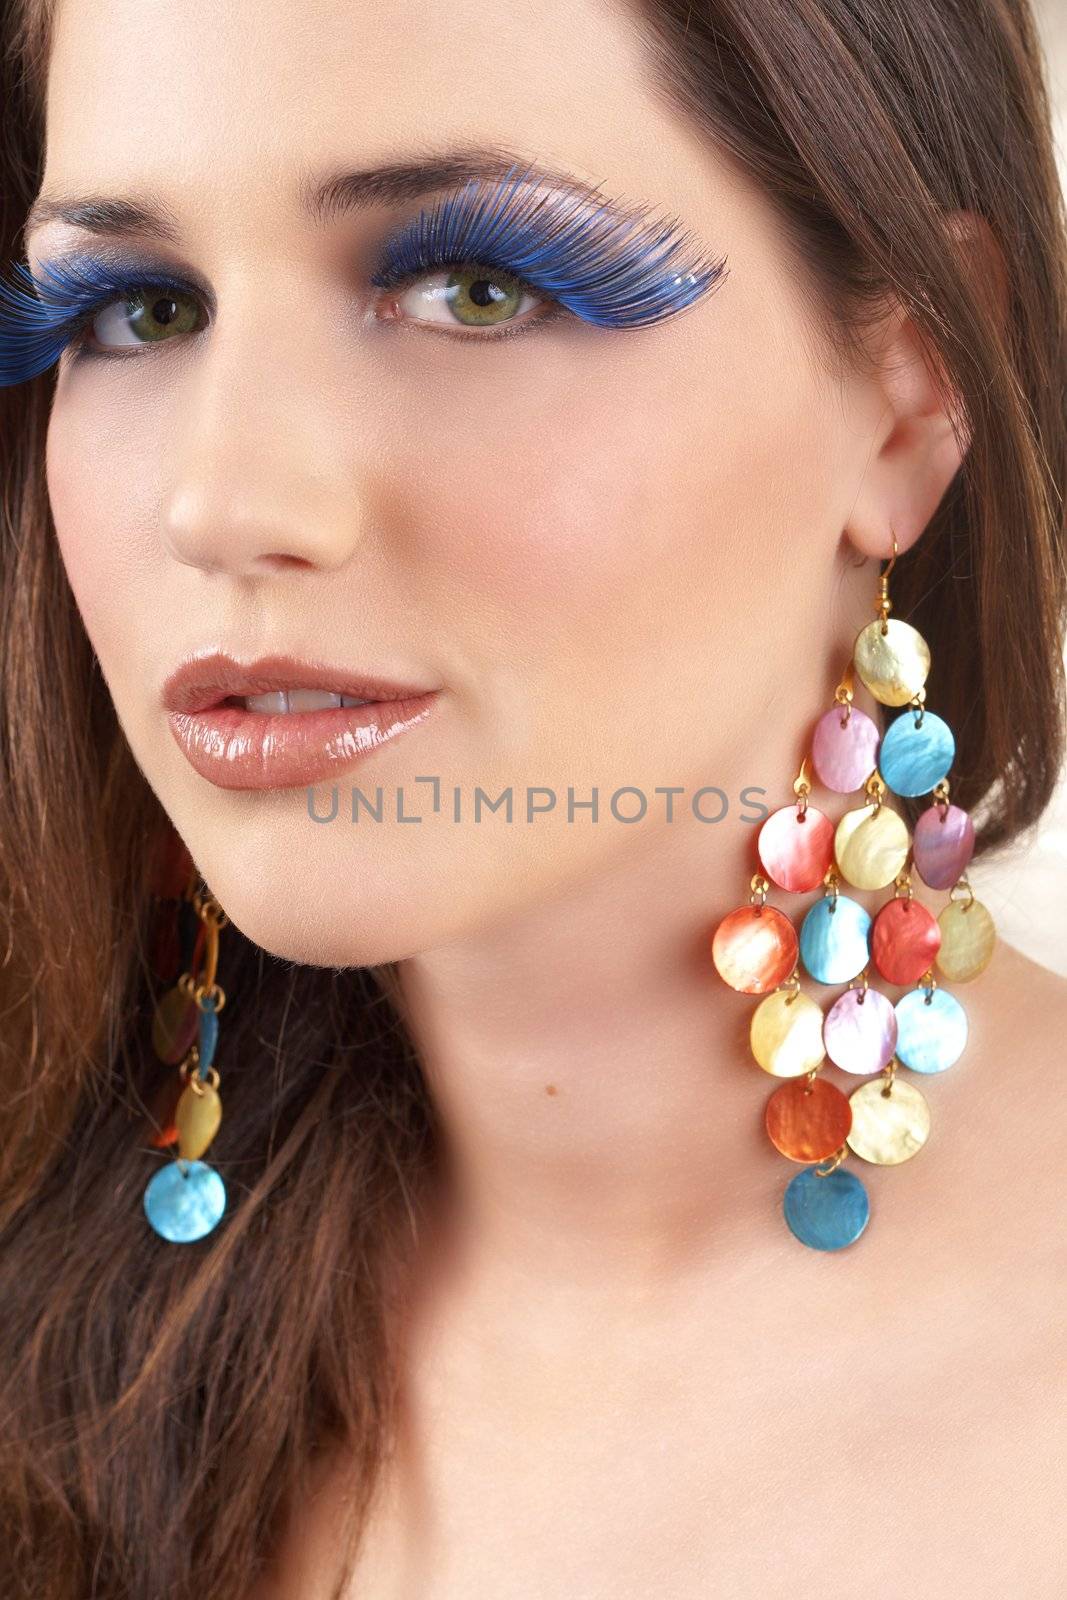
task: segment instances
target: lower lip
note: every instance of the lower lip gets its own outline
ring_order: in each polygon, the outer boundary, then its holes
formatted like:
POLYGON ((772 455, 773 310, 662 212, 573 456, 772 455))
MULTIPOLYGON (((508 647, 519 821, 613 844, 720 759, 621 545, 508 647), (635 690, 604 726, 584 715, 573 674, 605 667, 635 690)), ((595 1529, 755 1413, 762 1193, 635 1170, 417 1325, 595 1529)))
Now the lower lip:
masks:
POLYGON ((179 746, 196 771, 218 787, 229 789, 267 789, 297 787, 323 782, 358 764, 385 743, 390 743, 427 717, 438 694, 434 691, 401 700, 370 702, 360 706, 283 713, 253 712, 234 705, 218 705, 195 713, 171 712, 169 725, 179 746))

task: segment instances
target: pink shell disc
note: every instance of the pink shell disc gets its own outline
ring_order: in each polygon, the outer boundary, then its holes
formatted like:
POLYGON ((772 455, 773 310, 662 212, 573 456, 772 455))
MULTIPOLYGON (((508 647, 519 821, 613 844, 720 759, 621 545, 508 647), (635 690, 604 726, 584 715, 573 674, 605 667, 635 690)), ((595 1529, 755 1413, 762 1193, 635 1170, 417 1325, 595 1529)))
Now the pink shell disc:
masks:
POLYGON ((902 985, 913 984, 926 973, 933 963, 941 944, 941 932, 937 920, 929 909, 916 900, 898 897, 886 903, 876 915, 871 929, 871 956, 877 971, 889 982, 902 985))
POLYGON ((834 824, 822 812, 808 805, 801 817, 795 804, 774 811, 761 826, 757 841, 760 860, 768 877, 782 888, 796 892, 806 892, 819 886, 832 862, 834 846, 834 824))
POLYGON ((914 864, 922 880, 930 887, 936 889, 951 889, 972 859, 975 842, 975 830, 970 816, 959 807, 949 804, 945 810, 935 804, 923 812, 916 822, 913 836, 914 864))
POLYGON ((824 1021, 823 1036, 828 1058, 843 1070, 860 1075, 874 1074, 883 1070, 896 1050, 898 1026, 895 1009, 888 997, 875 989, 854 988, 841 995, 828 1012, 824 1021))
POLYGON ((821 717, 815 727, 811 754, 816 775, 827 788, 840 793, 851 793, 862 787, 876 766, 881 735, 876 722, 854 706, 849 717, 845 720, 845 707, 836 705, 821 717))

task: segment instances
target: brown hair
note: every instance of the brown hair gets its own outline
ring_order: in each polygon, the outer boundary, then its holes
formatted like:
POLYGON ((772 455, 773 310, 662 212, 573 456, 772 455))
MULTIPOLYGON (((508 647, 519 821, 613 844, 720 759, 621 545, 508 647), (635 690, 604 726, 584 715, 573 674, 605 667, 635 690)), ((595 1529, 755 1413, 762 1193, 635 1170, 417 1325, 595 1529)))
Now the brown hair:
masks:
MULTIPOLYGON (((343 1444, 354 1460, 352 1537, 356 1537, 388 1443, 396 1381, 390 1326, 398 1274, 438 1152, 426 1085, 387 992, 388 969, 340 972, 280 962, 226 928, 219 968, 230 996, 222 1033, 227 1115, 210 1157, 226 1175, 231 1199, 224 1225, 198 1245, 169 1246, 147 1228, 140 1196, 160 1157, 146 1141, 146 1112, 168 1072, 146 1047, 153 989, 145 952, 150 852, 166 819, 128 749, 71 596, 51 528, 43 471, 50 374, 0 393, 3 492, 0 858, 5 953, 0 971, 4 1129, 0 1167, 0 1540, 4 1594, 43 1600, 242 1600, 323 1451, 343 1444)), ((1063 754, 1064 486, 1067 479, 1067 250, 1039 49, 1027 0, 917 0, 906 10, 886 0, 644 0, 636 10, 659 92, 766 190, 824 290, 845 348, 877 294, 894 291, 928 339, 963 403, 971 446, 925 535, 894 569, 893 607, 926 634, 938 669, 938 708, 958 735, 952 798, 971 808, 998 788, 978 837, 981 851, 1032 826, 1048 802, 1063 754), (983 218, 1005 255, 1010 306, 1006 320, 970 273, 941 220, 958 208, 983 218)), ((40 181, 51 0, 8 0, 3 32, 0 248, 10 260, 40 181)))

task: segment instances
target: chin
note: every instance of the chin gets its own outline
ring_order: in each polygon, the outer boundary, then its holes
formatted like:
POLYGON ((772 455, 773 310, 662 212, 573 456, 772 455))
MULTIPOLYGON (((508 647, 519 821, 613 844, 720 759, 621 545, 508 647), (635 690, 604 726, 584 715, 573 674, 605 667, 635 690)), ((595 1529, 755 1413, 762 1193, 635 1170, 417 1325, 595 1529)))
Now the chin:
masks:
MULTIPOLYGON (((217 856, 209 846, 197 851, 195 840, 188 841, 198 869, 234 927, 263 950, 284 961, 323 967, 364 967, 400 960, 450 936, 451 930, 435 921, 431 894, 420 890, 413 874, 400 872, 392 883, 378 871, 372 875, 356 856, 333 872, 320 860, 310 869, 276 856, 277 868, 257 858, 244 857, 231 846, 217 856)), ((224 983, 225 931, 219 957, 224 983)))
POLYGON ((417 953, 402 943, 385 941, 373 935, 364 940, 349 931, 333 939, 320 927, 280 921, 276 916, 266 925, 255 919, 249 920, 228 913, 233 926, 270 955, 282 961, 307 966, 337 969, 371 967, 402 959, 417 953))

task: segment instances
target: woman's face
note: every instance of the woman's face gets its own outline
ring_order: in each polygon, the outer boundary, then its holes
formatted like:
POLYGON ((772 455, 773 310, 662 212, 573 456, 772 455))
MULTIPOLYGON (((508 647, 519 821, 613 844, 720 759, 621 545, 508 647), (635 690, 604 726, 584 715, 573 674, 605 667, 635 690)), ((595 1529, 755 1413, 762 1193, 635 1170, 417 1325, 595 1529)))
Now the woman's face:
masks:
MULTIPOLYGON (((118 301, 91 324, 101 349, 67 350, 60 365, 46 453, 49 493, 66 570, 134 756, 235 923, 276 955, 324 964, 375 963, 429 948, 509 915, 660 835, 666 786, 720 785, 738 819, 741 788, 786 777, 751 766, 771 699, 796 722, 824 708, 794 699, 798 661, 817 655, 845 528, 877 421, 868 392, 831 373, 806 284, 766 201, 655 96, 634 14, 591 0, 553 0, 492 15, 467 0, 437 14, 421 4, 270 0, 62 0, 50 72, 44 195, 130 201, 164 209, 170 226, 95 233, 58 219, 36 226, 26 239, 32 267, 71 251, 164 272, 203 291, 152 321, 153 290, 135 317, 118 301), (311 820, 307 781, 267 786, 241 763, 212 778, 193 766, 173 733, 164 685, 185 658, 221 650, 245 665, 282 652, 354 680, 364 674, 437 691, 422 718, 313 788, 314 809, 330 823, 311 820), (445 293, 448 265, 384 290, 371 279, 423 212, 461 191, 461 179, 338 186, 314 215, 302 200, 338 173, 424 162, 486 145, 558 175, 515 191, 501 256, 445 293), (643 232, 605 234, 593 202, 557 186, 562 171, 650 218, 643 232), (649 797, 646 821, 626 827, 608 813, 611 793, 627 785, 649 797), (690 240, 657 269, 654 224, 667 216, 690 240), (382 820, 351 821, 352 787, 384 798, 382 820), (531 282, 548 267, 560 300, 498 277, 506 268, 531 282), (515 808, 473 816, 476 788, 493 801, 510 788, 515 808), (556 809, 527 821, 527 791, 554 791, 556 809), (619 292, 619 266, 633 274, 638 298, 619 292)), ((704 850, 738 835, 702 830, 704 850)))

